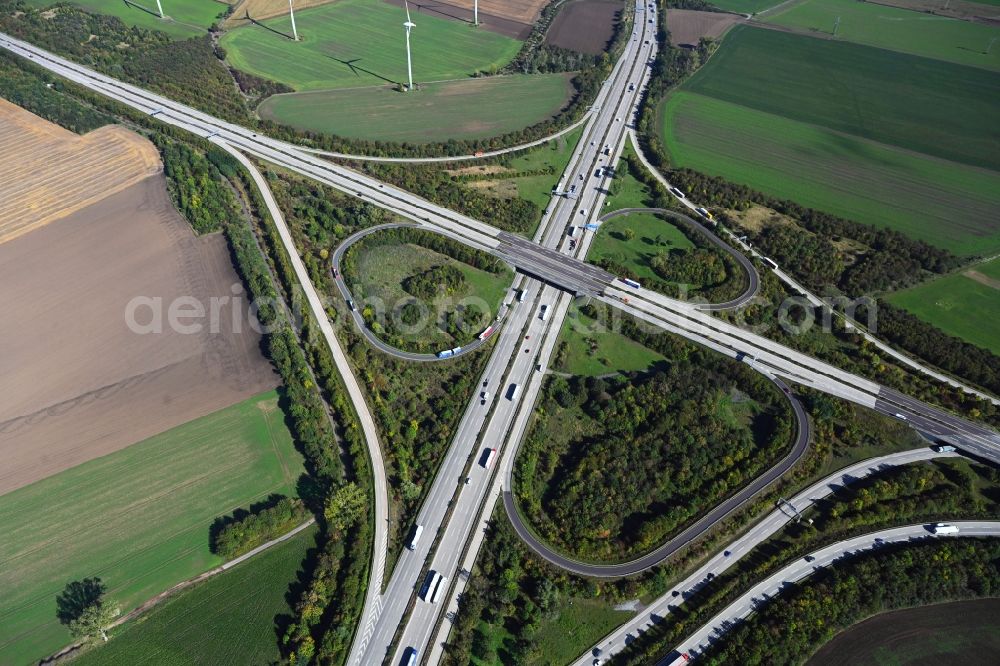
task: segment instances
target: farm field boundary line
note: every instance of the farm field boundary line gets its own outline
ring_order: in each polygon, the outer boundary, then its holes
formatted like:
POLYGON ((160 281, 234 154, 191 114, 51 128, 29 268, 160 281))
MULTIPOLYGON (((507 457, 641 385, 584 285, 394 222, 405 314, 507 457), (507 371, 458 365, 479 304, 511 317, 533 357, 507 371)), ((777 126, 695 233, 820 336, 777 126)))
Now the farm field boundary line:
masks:
POLYGON ((692 91, 679 90, 666 99, 660 131, 673 138, 668 149, 673 164, 707 173, 853 220, 893 229, 960 255, 974 255, 1000 247, 1000 173, 869 139, 692 91))
POLYGON ((328 151, 300 146, 296 146, 300 151, 320 156, 350 160, 379 162, 402 163, 441 163, 476 160, 489 158, 525 150, 541 145, 558 138, 578 128, 589 120, 592 113, 589 109, 579 120, 548 136, 526 143, 506 148, 472 154, 452 156, 422 157, 389 157, 371 156, 328 151))
MULTIPOLYGON (((867 340, 909 367, 940 381, 1000 406, 1000 399, 985 393, 939 371, 928 367, 873 335, 851 319, 851 321, 867 340)), ((670 190, 674 187, 666 178, 646 157, 633 131, 631 138, 637 156, 643 165, 667 190, 672 197, 691 210, 695 210, 696 204, 687 199, 680 199, 670 190)), ((772 269, 773 273, 795 293, 805 296, 812 304, 822 307, 837 316, 843 315, 831 309, 828 303, 814 294, 785 272, 779 269, 772 269)), ((732 231, 720 225, 720 229, 746 252, 755 257, 762 257, 759 253, 738 239, 732 231)), ((994 255, 994 259, 1000 258, 1000 255, 994 255)))
MULTIPOLYGON (((188 588, 236 566, 280 543, 286 541, 311 526, 315 524, 315 518, 311 518, 282 535, 269 541, 234 559, 201 574, 181 582, 162 592, 125 614, 116 619, 109 625, 108 629, 116 628, 136 618, 152 609, 167 599, 188 588)), ((68 656, 83 646, 84 642, 77 642, 63 648, 59 652, 39 661, 40 665, 55 663, 68 656)))

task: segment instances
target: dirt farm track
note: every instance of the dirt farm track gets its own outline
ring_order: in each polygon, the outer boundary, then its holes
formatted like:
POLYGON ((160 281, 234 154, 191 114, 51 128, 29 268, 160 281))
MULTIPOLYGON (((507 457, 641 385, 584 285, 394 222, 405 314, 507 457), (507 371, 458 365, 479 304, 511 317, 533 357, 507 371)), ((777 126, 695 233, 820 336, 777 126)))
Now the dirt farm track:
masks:
MULTIPOLYGON (((276 386, 278 380, 259 350, 260 337, 245 327, 242 333, 234 332, 231 307, 222 307, 219 332, 213 335, 206 324, 198 334, 173 333, 166 325, 164 334, 136 334, 126 324, 126 305, 136 296, 162 298, 165 323, 168 304, 183 295, 209 306, 211 296, 232 296, 234 288, 242 290, 221 234, 197 238, 169 200, 155 149, 143 139, 120 128, 106 128, 81 139, 18 109, 16 125, 24 133, 26 122, 55 138, 55 151, 66 160, 74 159, 73 147, 108 151, 109 162, 117 159, 116 149, 131 154, 151 150, 156 162, 153 175, 141 175, 136 182, 81 206, 69 191, 103 192, 98 180, 82 188, 79 179, 64 175, 46 182, 47 196, 71 204, 66 216, 51 208, 47 221, 0 245, 0 349, 0 460, 0 494, 113 451, 276 386), (107 138, 127 134, 130 145, 107 144, 107 138)), ((16 167, 43 180, 62 164, 42 150, 26 152, 0 140, 0 165, 16 167)), ((0 118, 0 137, 11 130, 10 108, 0 118)), ((6 201, 11 181, 0 181, 0 201, 6 201)), ((136 319, 149 321, 148 309, 136 319)), ((21 212, 30 217, 30 205, 21 212)))

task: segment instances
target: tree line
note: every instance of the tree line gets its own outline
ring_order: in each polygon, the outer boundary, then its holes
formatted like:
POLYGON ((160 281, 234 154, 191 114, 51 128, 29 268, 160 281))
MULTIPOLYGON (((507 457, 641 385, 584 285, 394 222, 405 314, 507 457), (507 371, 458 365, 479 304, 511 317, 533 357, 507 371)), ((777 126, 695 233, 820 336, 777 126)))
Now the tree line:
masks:
POLYGON ((238 511, 232 517, 216 519, 217 526, 212 541, 212 551, 228 560, 233 559, 259 546, 284 534, 305 521, 310 514, 302 499, 283 497, 269 505, 256 511, 238 511))
MULTIPOLYGON (((708 508, 750 481, 778 458, 790 443, 792 420, 780 392, 739 364, 707 353, 666 334, 645 334, 631 317, 622 318, 623 335, 667 354, 667 365, 646 374, 634 374, 625 379, 581 378, 552 378, 547 385, 539 413, 519 455, 514 485, 525 515, 538 533, 557 547, 583 559, 618 560, 650 550, 708 508), (566 420, 575 423, 571 433, 565 431, 566 420)), ((599 314, 588 306, 583 313, 595 319, 599 314)))
MULTIPOLYGON (((968 380, 1000 396, 1000 357, 991 351, 950 335, 905 310, 899 308, 880 298, 877 302, 877 335, 898 347, 924 358, 935 365, 955 375, 968 380)), ((863 322, 865 313, 860 315, 863 322)))
MULTIPOLYGON (((0 0, 0 30, 92 67, 104 73, 144 87, 229 121, 256 128, 277 138, 333 151, 371 155, 434 156, 471 154, 531 141, 546 136, 577 120, 592 101, 608 68, 605 62, 583 68, 572 79, 574 94, 566 106, 551 118, 531 126, 496 137, 472 140, 451 140, 442 143, 418 144, 353 139, 301 130, 256 117, 251 106, 269 95, 289 91, 285 85, 230 68, 224 61, 226 53, 214 43, 211 34, 173 41, 164 32, 128 26, 117 17, 92 13, 73 4, 54 2, 57 14, 51 18, 41 16, 48 9, 31 6, 23 0, 0 0)), ((557 58, 569 58, 565 53, 557 58)))
MULTIPOLYGON (((613 664, 643 664, 658 660, 684 637, 738 597, 744 591, 789 562, 823 546, 861 534, 897 525, 945 519, 996 515, 1000 473, 994 467, 959 461, 937 461, 916 463, 888 469, 840 487, 805 513, 804 520, 787 524, 784 529, 742 558, 735 566, 700 585, 678 602, 664 622, 637 638, 613 664)), ((833 456, 844 462, 879 453, 925 445, 912 431, 888 418, 811 390, 805 390, 804 401, 814 427, 812 449, 803 464, 793 472, 792 484, 772 489, 770 502, 760 504, 755 511, 729 525, 735 530, 751 517, 775 510, 778 496, 789 497, 828 467, 833 456)))
POLYGON ((492 196, 464 186, 437 165, 403 164, 365 162, 350 164, 355 168, 377 178, 425 198, 435 203, 476 219, 481 220, 503 230, 515 233, 529 231, 540 215, 540 208, 533 202, 518 198, 504 198, 492 196))
POLYGON ((699 657, 699 662, 712 665, 739 663, 799 664, 840 631, 873 614, 945 601, 990 597, 1000 593, 1000 539, 951 539, 917 543, 885 546, 876 553, 867 553, 832 567, 823 568, 802 584, 793 584, 778 598, 767 604, 753 616, 725 634, 699 657))
MULTIPOLYGON (((372 533, 367 493, 371 485, 371 471, 363 433, 331 356, 310 313, 306 315, 298 336, 279 310, 269 314, 272 324, 280 323, 279 329, 265 338, 267 351, 282 377, 287 398, 283 403, 293 432, 304 453, 312 482, 313 510, 319 513, 322 530, 319 553, 309 562, 301 593, 294 605, 293 621, 288 625, 281 646, 291 663, 326 663, 345 658, 364 600, 372 533), (363 504, 345 499, 357 495, 358 489, 366 496, 363 504), (332 426, 323 398, 334 418, 332 426), (313 374, 320 385, 313 384, 313 374)), ((269 272, 273 269, 285 294, 294 293, 294 274, 261 195, 247 178, 242 178, 241 189, 249 201, 271 268, 267 263, 249 224, 229 225, 226 230, 238 229, 239 267, 256 300, 277 302, 278 294, 269 272)))
MULTIPOLYGON (((760 192, 754 189, 686 168, 672 168, 660 135, 658 110, 667 94, 697 70, 717 48, 717 42, 703 38, 694 50, 674 47, 664 26, 665 12, 661 16, 659 28, 662 47, 654 60, 651 79, 643 100, 637 129, 641 144, 650 161, 667 175, 669 179, 694 199, 714 206, 736 210, 744 210, 755 204, 767 207, 794 219, 809 234, 790 229, 776 229, 753 235, 758 247, 780 264, 797 267, 795 272, 809 288, 822 293, 834 287, 849 295, 860 295, 913 284, 923 276, 947 272, 962 262, 949 252, 910 238, 899 232, 849 220, 760 192), (856 257, 849 257, 830 242, 848 239, 865 246, 865 251, 856 257)), ((699 0, 672 3, 687 8, 702 4, 699 0)), ((725 216, 721 221, 732 225, 735 221, 725 216)))

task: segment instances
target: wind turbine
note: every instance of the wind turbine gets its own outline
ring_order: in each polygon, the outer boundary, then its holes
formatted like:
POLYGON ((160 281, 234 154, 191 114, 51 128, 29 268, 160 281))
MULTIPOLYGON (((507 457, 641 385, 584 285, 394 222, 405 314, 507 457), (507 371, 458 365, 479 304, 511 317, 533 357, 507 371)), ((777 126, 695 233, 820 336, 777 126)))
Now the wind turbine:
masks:
POLYGON ((404 4, 406 9, 407 20, 404 24, 406 36, 407 64, 409 85, 408 90, 413 90, 412 65, 410 43, 410 35, 411 29, 416 26, 410 19, 410 15, 408 7, 408 2, 404 0, 404 4))
POLYGON ((479 25, 478 16, 478 0, 474 0, 474 25, 477 26, 479 25))
POLYGON ((294 16, 293 4, 293 0, 289 0, 290 15, 292 32, 293 32, 293 40, 298 41, 296 26, 294 16))
POLYGON ((165 17, 164 16, 160 0, 156 0, 156 3, 158 8, 159 16, 161 19, 165 17))

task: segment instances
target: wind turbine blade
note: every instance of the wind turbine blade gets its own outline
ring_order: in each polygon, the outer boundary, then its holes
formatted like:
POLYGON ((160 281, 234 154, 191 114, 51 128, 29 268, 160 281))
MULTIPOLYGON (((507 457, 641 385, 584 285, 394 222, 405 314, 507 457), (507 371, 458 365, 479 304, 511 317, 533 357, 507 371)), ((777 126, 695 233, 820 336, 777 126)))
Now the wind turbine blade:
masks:
POLYGON ((408 2, 405 1, 407 0, 404 0, 404 5, 406 10, 407 22, 408 23, 412 23, 411 20, 409 11, 408 6, 408 2))

